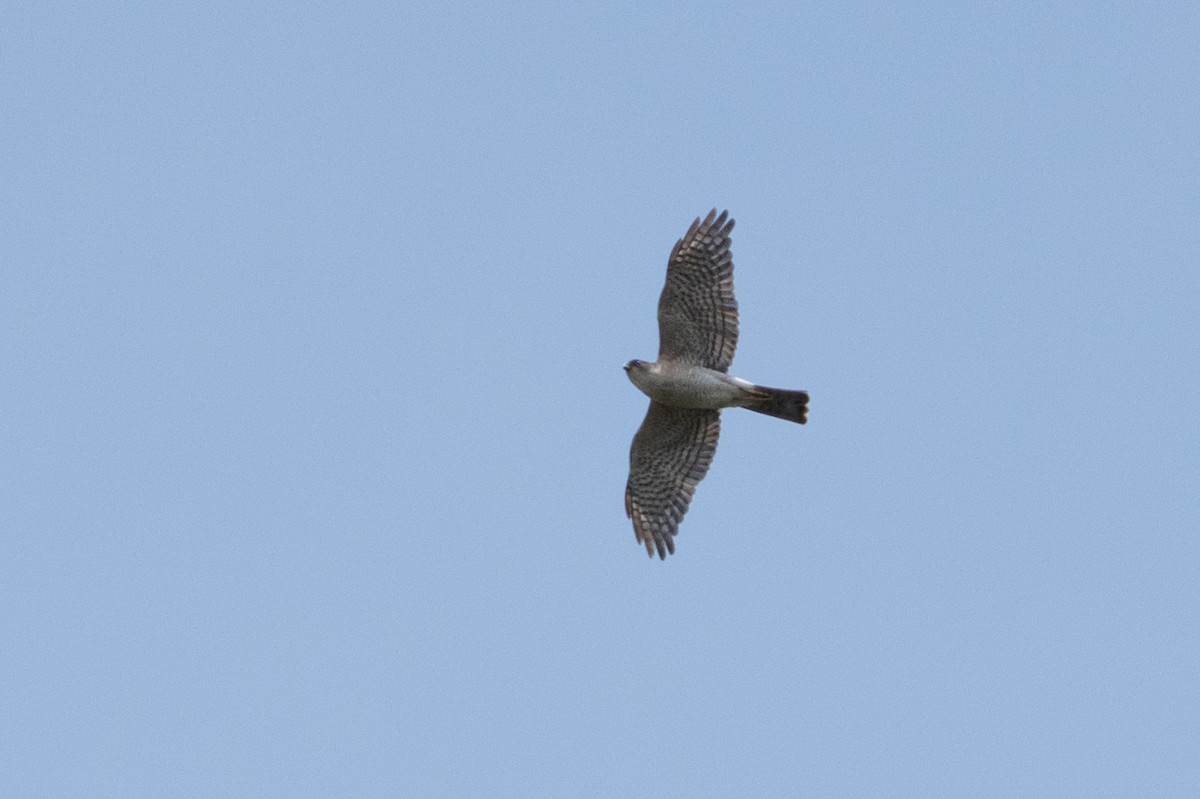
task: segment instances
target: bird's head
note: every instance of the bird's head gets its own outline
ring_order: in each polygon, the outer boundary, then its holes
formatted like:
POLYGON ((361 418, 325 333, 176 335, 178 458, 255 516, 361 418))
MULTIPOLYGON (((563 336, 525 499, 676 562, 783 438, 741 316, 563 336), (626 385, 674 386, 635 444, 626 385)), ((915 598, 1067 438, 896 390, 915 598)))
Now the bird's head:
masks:
POLYGON ((636 359, 630 361, 624 366, 627 376, 634 385, 644 392, 646 392, 647 388, 653 381, 653 374, 656 370, 657 364, 651 363, 641 360, 636 359))

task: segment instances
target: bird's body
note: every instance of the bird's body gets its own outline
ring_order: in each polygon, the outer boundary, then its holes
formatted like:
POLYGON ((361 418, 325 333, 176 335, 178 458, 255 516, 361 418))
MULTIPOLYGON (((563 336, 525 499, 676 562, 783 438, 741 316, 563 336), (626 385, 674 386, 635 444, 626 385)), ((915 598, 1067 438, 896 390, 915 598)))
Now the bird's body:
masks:
POLYGON ((802 424, 806 423, 808 392, 758 386, 748 381, 705 367, 670 362, 648 363, 634 359, 625 366, 630 379, 639 389, 654 401, 677 408, 714 409, 741 407, 802 424))
POLYGON ((717 409, 742 405, 753 397, 753 384, 706 367, 669 362, 655 363, 633 360, 625 367, 631 381, 644 393, 654 401, 675 407, 705 409, 717 409))
POLYGON ((807 420, 808 392, 765 387, 728 375, 738 338, 738 312, 732 284, 732 260, 729 235, 735 223, 724 212, 718 217, 715 209, 702 221, 697 218, 683 239, 678 242, 669 261, 667 279, 659 302, 660 352, 656 363, 634 360, 624 366, 631 381, 652 400, 647 415, 632 444, 625 503, 637 537, 651 556, 674 553, 674 538, 696 488, 711 464, 719 436, 720 408, 741 407, 802 424, 807 420))

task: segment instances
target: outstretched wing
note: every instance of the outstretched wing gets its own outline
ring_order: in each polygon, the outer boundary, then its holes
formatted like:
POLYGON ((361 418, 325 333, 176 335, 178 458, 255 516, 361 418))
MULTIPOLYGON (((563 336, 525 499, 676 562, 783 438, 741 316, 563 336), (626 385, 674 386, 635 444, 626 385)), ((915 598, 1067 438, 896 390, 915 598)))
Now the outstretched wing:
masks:
POLYGON ((694 495, 695 489, 710 468, 717 446, 720 427, 720 414, 718 410, 681 408, 663 405, 652 401, 647 414, 633 441, 630 456, 630 470, 625 497, 626 513, 632 520, 637 540, 644 544, 651 558, 657 552, 661 560, 674 551, 673 539, 694 495))
POLYGON ((735 224, 724 210, 718 217, 714 208, 702 222, 698 217, 676 245, 669 260, 666 281, 658 306, 660 337, 659 359, 702 366, 726 372, 733 360, 738 336, 738 314, 732 279, 733 269, 730 234, 735 224))

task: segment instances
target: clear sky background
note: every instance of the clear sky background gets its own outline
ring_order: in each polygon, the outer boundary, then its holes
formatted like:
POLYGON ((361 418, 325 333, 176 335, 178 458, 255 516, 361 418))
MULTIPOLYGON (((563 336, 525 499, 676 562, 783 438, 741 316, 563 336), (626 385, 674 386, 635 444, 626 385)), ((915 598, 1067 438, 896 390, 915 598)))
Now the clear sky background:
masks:
POLYGON ((651 4, 31 4, 6 6, 0 31, 0 465, 0 795, 17 797, 328 796, 1200 796, 1200 8, 1194 3, 651 4), (737 410, 725 413, 722 444, 667 563, 646 559, 622 510, 629 442, 648 405, 620 366, 657 353, 655 308, 671 246, 711 206, 731 210, 742 338, 733 374, 813 393, 806 428, 737 410))

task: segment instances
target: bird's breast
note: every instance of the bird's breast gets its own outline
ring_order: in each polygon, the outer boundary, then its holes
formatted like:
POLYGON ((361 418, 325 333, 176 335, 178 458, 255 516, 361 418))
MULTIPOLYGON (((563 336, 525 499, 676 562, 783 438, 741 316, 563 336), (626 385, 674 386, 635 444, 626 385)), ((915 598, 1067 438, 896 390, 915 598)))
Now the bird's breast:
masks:
POLYGON ((697 366, 671 366, 630 374, 632 382, 657 403, 678 407, 714 409, 729 407, 738 403, 745 393, 729 376, 717 371, 697 366))

